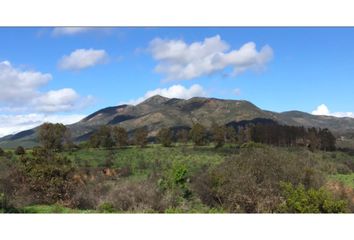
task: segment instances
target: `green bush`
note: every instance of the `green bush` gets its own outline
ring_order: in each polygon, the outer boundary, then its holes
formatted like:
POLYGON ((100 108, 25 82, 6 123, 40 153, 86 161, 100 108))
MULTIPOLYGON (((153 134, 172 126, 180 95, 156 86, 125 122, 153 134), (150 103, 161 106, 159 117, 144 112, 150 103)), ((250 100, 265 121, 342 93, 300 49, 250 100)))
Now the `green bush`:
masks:
POLYGON ((278 211, 286 213, 343 213, 347 212, 347 202, 341 200, 337 200, 328 192, 322 188, 317 190, 312 188, 306 190, 304 186, 300 184, 296 187, 289 183, 281 183, 282 190, 282 194, 285 200, 279 207, 278 211))

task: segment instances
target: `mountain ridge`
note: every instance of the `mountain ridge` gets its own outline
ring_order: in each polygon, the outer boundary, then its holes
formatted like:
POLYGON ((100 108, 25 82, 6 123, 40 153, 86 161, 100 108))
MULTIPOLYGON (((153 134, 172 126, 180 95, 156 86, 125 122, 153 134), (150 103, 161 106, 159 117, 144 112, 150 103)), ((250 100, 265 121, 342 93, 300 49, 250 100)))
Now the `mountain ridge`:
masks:
MULTIPOLYGON (((191 127, 194 123, 198 122, 209 128, 213 122, 223 125, 234 124, 243 121, 251 121, 257 119, 270 120, 285 125, 312 127, 328 128, 335 133, 339 134, 343 134, 347 132, 354 132, 354 119, 350 118, 338 118, 330 116, 318 116, 295 110, 278 113, 261 109, 249 101, 243 100, 235 100, 200 97, 194 97, 189 99, 167 98, 159 95, 155 95, 136 105, 129 105, 125 104, 117 106, 113 106, 101 109, 89 115, 78 122, 67 126, 71 131, 72 137, 78 142, 88 139, 91 134, 102 125, 118 125, 126 128, 129 133, 133 133, 138 127, 147 127, 150 136, 155 136, 161 127, 180 128, 191 127)), ((38 127, 0 138, 0 146, 5 147, 15 147, 19 145, 32 146, 37 144, 36 137, 38 127)))

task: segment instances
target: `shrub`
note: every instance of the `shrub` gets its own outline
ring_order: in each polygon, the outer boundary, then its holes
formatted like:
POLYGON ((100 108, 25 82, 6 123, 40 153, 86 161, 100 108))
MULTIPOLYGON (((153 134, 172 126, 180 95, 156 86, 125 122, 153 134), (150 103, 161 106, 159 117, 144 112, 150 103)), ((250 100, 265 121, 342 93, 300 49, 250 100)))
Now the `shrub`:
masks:
POLYGON ((322 188, 317 190, 311 188, 306 190, 304 186, 300 184, 299 186, 295 187, 289 183, 281 183, 282 190, 282 194, 285 200, 279 207, 278 210, 279 212, 292 213, 343 213, 347 211, 347 202, 342 200, 337 200, 328 192, 322 188))
POLYGON ((27 152, 25 150, 22 146, 18 146, 15 151, 15 154, 18 155, 23 155, 27 152))
POLYGON ((322 174, 314 169, 312 160, 303 156, 299 157, 298 153, 290 153, 285 150, 270 148, 244 148, 239 155, 230 158, 215 168, 199 176, 196 176, 192 182, 194 190, 204 203, 212 207, 221 207, 230 212, 275 212, 281 201, 281 191, 280 182, 290 182, 295 185, 302 183, 307 188, 317 188, 323 185, 324 179, 322 174))
POLYGON ((1 148, 0 149, 0 157, 4 156, 5 154, 4 150, 1 148))

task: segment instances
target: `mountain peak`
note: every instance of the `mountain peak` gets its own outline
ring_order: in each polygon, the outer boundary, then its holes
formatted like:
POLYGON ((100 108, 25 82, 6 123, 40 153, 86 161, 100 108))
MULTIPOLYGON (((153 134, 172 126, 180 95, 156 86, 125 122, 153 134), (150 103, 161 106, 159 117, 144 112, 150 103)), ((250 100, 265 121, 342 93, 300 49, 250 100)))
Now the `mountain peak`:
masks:
POLYGON ((160 95, 155 95, 151 97, 142 102, 141 104, 160 104, 165 102, 169 100, 170 100, 170 98, 164 97, 160 95))

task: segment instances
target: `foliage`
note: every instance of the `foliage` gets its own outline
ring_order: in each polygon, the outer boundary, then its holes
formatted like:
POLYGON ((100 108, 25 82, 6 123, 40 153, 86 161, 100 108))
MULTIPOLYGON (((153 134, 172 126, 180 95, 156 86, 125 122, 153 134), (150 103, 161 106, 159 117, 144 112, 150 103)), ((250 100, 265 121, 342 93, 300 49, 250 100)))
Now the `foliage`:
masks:
POLYGON ((214 122, 211 128, 212 136, 216 148, 221 147, 225 144, 226 134, 226 128, 224 126, 220 126, 215 123, 214 122))
POLYGON ((177 134, 177 138, 178 142, 185 144, 189 141, 189 131, 185 129, 182 129, 178 131, 177 134))
POLYGON ((34 201, 40 203, 54 203, 58 201, 64 201, 70 198, 75 186, 71 180, 71 177, 75 170, 72 166, 71 161, 67 158, 56 154, 51 151, 44 149, 38 149, 32 152, 32 156, 22 156, 20 159, 20 165, 18 169, 18 173, 22 178, 21 184, 25 185, 34 201))
POLYGON ((126 130, 122 127, 116 126, 112 128, 112 136, 115 143, 117 147, 124 147, 128 145, 128 134, 126 130))
POLYGON ((18 155, 23 155, 27 152, 25 150, 22 146, 18 146, 15 151, 15 154, 18 155))
POLYGON ((99 130, 92 134, 89 141, 90 142, 90 146, 94 148, 102 147, 103 148, 110 148, 114 146, 114 142, 112 138, 111 129, 111 127, 106 125, 104 125, 100 127, 99 130))
POLYGON ((158 141, 165 147, 170 147, 172 143, 172 136, 173 138, 171 130, 167 128, 163 128, 158 132, 157 137, 158 141))
POLYGON ((134 140, 135 144, 143 148, 144 147, 147 145, 147 140, 148 132, 146 128, 140 128, 136 130, 134 134, 134 140))
POLYGON ((56 123, 58 124, 46 123, 45 123, 40 126, 38 136, 39 134, 38 139, 44 148, 58 151, 62 150, 64 142, 66 141, 67 131, 68 131, 66 127, 62 124, 56 123))
POLYGON ((206 144, 207 138, 207 133, 206 129, 202 124, 198 123, 195 123, 190 131, 190 137, 196 146, 201 146, 206 144))
POLYGON ((302 185, 295 187, 289 183, 281 183, 282 190, 282 194, 286 200, 279 207, 278 211, 288 213, 343 213, 347 211, 347 203, 342 200, 337 200, 328 192, 322 188, 317 190, 313 189, 314 188, 307 189, 302 185))
POLYGON ((4 150, 1 148, 0 149, 0 157, 4 156, 5 154, 4 150))
POLYGON ((318 187, 323 185, 323 178, 322 174, 311 167, 313 164, 311 159, 305 158, 301 158, 296 154, 269 148, 246 148, 241 150, 240 155, 229 158, 214 169, 204 174, 198 174, 195 178, 193 185, 194 191, 197 192, 204 203, 216 207, 220 206, 230 212, 274 212, 281 200, 280 181, 286 181, 295 184, 303 183, 307 187, 318 187))

